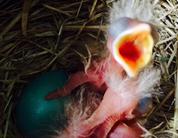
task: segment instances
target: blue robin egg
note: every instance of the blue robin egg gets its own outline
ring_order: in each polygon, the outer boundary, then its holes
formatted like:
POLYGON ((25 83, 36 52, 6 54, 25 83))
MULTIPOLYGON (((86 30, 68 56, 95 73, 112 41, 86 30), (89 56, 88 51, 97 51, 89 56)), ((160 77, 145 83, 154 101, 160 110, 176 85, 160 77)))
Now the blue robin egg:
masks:
POLYGON ((44 137, 42 138, 48 137, 54 133, 56 129, 63 128, 66 121, 65 120, 64 107, 65 103, 69 101, 69 97, 63 97, 56 99, 50 100, 46 100, 45 97, 48 93, 53 91, 64 86, 68 79, 67 75, 64 71, 60 70, 62 71, 52 71, 41 75, 31 82, 27 86, 22 93, 21 97, 18 102, 16 106, 16 115, 15 113, 17 127, 18 127, 21 133, 25 136, 29 138, 37 138, 44 137))

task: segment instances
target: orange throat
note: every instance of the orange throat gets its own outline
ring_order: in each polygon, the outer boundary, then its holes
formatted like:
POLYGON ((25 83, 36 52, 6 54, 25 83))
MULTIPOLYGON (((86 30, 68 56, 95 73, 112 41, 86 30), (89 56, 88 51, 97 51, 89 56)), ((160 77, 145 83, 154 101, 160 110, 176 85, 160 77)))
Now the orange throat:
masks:
POLYGON ((132 42, 126 42, 124 43, 120 46, 119 51, 120 55, 125 59, 130 61, 135 62, 141 57, 141 52, 137 45, 136 45, 132 42))
POLYGON ((133 67, 135 66, 135 62, 136 64, 139 59, 140 59, 142 52, 138 47, 138 46, 134 44, 134 42, 129 41, 124 43, 119 47, 118 52, 125 61, 126 62, 132 66, 133 67))

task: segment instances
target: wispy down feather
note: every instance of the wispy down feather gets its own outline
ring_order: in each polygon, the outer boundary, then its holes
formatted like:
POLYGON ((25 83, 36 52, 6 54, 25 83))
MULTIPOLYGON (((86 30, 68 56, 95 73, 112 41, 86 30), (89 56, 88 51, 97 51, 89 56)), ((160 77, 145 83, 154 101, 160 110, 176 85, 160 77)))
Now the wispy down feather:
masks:
POLYGON ((111 69, 108 73, 110 79, 107 80, 109 85, 110 85, 110 89, 111 87, 113 91, 121 93, 125 93, 126 97, 128 92, 128 94, 136 95, 135 96, 140 99, 141 99, 148 96, 151 96, 152 93, 151 92, 155 91, 154 88, 155 86, 159 85, 160 80, 161 76, 160 77, 160 72, 159 70, 152 67, 147 67, 149 68, 145 68, 136 78, 131 78, 129 77, 119 78, 111 69))
POLYGON ((141 97, 142 98, 150 94, 150 92, 154 92, 155 91, 154 88, 155 86, 160 84, 160 79, 161 77, 160 70, 152 68, 148 68, 146 69, 141 73, 140 74, 138 80, 138 92, 142 94, 141 97))
MULTIPOLYGON (((121 114, 126 110, 127 112, 127 106, 132 105, 132 100, 137 99, 139 99, 138 100, 151 95, 151 93, 150 92, 154 90, 154 86, 159 83, 160 77, 160 72, 157 70, 152 68, 148 68, 141 72, 137 78, 133 79, 128 77, 122 78, 123 80, 117 85, 114 84, 115 90, 117 89, 118 90, 118 94, 122 94, 117 96, 125 95, 124 96, 120 102, 119 99, 120 99, 118 96, 118 101, 113 100, 115 99, 110 99, 113 103, 109 103, 109 98, 105 102, 109 104, 109 105, 115 103, 115 102, 120 103, 118 107, 120 111, 122 111, 122 113, 118 112, 118 115, 121 114), (124 108, 123 110, 121 109, 124 108)), ((101 101, 97 94, 90 91, 84 87, 81 89, 79 89, 78 94, 79 92, 78 100, 76 100, 68 104, 66 110, 67 115, 68 119, 68 124, 67 128, 62 131, 58 132, 57 136, 52 137, 54 138, 77 138, 81 136, 81 129, 85 129, 86 128, 81 128, 82 123, 90 117, 93 112, 98 106, 101 101), (84 93, 88 94, 86 95, 88 96, 84 96, 84 93)), ((104 111, 105 110, 107 110, 107 105, 106 108, 103 108, 103 112, 103 116, 106 116, 110 117, 106 114, 109 113, 104 111)), ((113 110, 117 107, 112 105, 112 109, 110 110, 109 115, 113 112, 113 110)), ((94 132, 91 131, 86 137, 94 132)), ((136 106, 133 106, 133 110, 134 108, 136 106)), ((83 133, 82 136, 83 138, 83 133)))
POLYGON ((117 2, 113 2, 113 6, 110 10, 110 23, 111 23, 117 20, 122 17, 127 17, 137 19, 141 21, 152 22, 153 22, 157 19, 153 16, 154 10, 154 5, 152 1, 153 0, 118 0, 117 2))
POLYGON ((100 95, 97 94, 99 93, 94 92, 87 87, 83 86, 78 91, 76 95, 77 96, 75 100, 75 98, 72 98, 72 101, 67 104, 65 110, 68 121, 68 126, 62 131, 57 131, 57 135, 52 137, 53 138, 77 138, 80 136, 79 129, 83 121, 87 119, 87 118, 91 116, 91 115, 98 106, 101 101, 100 95))

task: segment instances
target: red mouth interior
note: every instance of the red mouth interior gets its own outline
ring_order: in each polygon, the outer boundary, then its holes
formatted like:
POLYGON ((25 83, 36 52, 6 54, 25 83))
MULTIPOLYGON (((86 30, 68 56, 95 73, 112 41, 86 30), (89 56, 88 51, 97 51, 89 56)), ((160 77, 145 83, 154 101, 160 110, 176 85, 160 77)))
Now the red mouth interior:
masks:
POLYGON ((119 48, 119 52, 120 54, 123 58, 125 60, 132 62, 132 63, 137 61, 140 57, 141 56, 141 52, 137 45, 134 44, 134 42, 131 42, 127 41, 129 42, 124 42, 119 48))

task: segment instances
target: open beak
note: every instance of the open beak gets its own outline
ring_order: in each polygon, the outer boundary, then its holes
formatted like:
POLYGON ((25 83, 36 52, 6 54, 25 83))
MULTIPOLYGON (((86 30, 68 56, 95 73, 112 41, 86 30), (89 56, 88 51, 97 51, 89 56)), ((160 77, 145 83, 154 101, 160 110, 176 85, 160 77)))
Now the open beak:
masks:
POLYGON ((154 41, 151 34, 151 28, 149 24, 139 23, 141 24, 139 24, 124 31, 117 36, 110 44, 110 51, 111 51, 114 58, 124 69, 129 76, 131 77, 135 77, 141 69, 145 67, 149 62, 151 59, 152 51, 154 43, 154 41))

